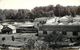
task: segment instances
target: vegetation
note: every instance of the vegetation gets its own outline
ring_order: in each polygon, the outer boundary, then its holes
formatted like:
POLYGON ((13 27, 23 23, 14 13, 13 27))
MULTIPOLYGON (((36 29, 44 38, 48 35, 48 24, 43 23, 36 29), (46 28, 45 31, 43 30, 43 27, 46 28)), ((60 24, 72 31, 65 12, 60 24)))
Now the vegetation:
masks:
POLYGON ((77 16, 75 15, 80 15, 80 6, 67 6, 65 7, 58 4, 59 5, 54 6, 52 5, 40 7, 36 7, 30 11, 31 10, 25 9, 14 10, 12 9, 3 9, 5 10, 0 9, 0 20, 3 21, 5 19, 17 20, 21 20, 19 19, 23 20, 21 19, 25 20, 29 19, 33 19, 41 17, 54 17, 52 16, 62 17, 66 15, 71 15, 73 17, 77 16))

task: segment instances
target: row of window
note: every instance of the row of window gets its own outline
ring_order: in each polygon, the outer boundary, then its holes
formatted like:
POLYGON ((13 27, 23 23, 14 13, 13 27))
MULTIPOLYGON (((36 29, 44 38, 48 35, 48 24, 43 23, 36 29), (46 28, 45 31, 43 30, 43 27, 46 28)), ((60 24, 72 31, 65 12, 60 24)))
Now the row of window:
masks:
POLYGON ((52 31, 53 32, 49 31, 42 31, 39 33, 46 34, 55 33, 53 34, 58 33, 62 33, 64 35, 71 35, 76 36, 80 35, 80 32, 74 32, 76 31, 72 32, 68 32, 64 31, 60 32, 52 31))
POLYGON ((78 33, 80 32, 67 32, 63 31, 63 33, 62 31, 63 35, 72 34, 74 36, 78 36, 79 34, 78 33))

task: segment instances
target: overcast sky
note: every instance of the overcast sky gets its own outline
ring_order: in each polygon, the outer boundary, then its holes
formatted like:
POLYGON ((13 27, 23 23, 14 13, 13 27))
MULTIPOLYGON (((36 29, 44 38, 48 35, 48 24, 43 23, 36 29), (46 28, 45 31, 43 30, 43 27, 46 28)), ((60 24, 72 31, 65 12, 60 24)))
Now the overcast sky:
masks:
POLYGON ((64 6, 68 6, 66 5, 73 6, 79 6, 80 4, 80 0, 0 0, 0 8, 3 9, 27 9, 25 8, 30 9, 32 9, 37 6, 41 6, 54 5, 55 7, 56 4, 60 4, 64 6))

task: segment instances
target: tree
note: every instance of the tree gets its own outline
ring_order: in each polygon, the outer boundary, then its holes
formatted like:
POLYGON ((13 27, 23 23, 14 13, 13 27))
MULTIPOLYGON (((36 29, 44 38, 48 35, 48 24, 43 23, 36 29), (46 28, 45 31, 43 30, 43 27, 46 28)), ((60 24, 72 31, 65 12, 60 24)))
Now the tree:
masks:
POLYGON ((4 10, 3 11, 3 12, 6 17, 6 19, 15 19, 15 15, 17 14, 17 10, 9 9, 10 10, 6 9, 4 10))
POLYGON ((5 20, 5 16, 2 9, 0 9, 0 21, 4 21, 5 20))
POLYGON ((33 8, 31 12, 32 12, 34 17, 36 18, 43 17, 53 17, 54 13, 54 9, 53 5, 48 5, 50 6, 39 7, 35 7, 34 10, 33 8))
POLYGON ((66 15, 65 11, 65 7, 62 6, 58 4, 59 5, 56 5, 54 12, 55 16, 57 16, 61 17, 66 15))
POLYGON ((26 17, 28 19, 29 18, 28 13, 29 13, 31 12, 27 9, 19 9, 17 15, 16 13, 16 17, 17 19, 21 19, 25 20, 26 17))
POLYGON ((77 9, 77 15, 80 15, 80 6, 78 6, 77 9))

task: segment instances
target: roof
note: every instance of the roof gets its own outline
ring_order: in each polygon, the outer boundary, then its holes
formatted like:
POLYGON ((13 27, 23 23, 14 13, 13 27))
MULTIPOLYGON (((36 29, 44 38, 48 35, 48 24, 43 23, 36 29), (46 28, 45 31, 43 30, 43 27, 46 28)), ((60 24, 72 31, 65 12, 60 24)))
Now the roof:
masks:
POLYGON ((66 25, 64 23, 60 23, 57 25, 66 25))
POLYGON ((2 23, 2 25, 8 25, 8 23, 2 23))
POLYGON ((77 16, 73 18, 73 21, 80 21, 80 16, 77 16))
POLYGON ((22 27, 30 27, 34 26, 34 23, 28 22, 26 22, 17 26, 22 27))
POLYGON ((72 19, 80 19, 80 16, 79 15, 75 15, 77 16, 72 19))
POLYGON ((80 25, 80 22, 73 22, 72 25, 80 25))
POLYGON ((59 17, 55 17, 53 18, 49 19, 46 21, 46 25, 47 24, 57 25, 58 23, 57 22, 59 19, 59 17))
POLYGON ((12 25, 9 24, 8 27, 12 29, 16 29, 16 27, 12 25))
POLYGON ((56 22, 54 23, 47 23, 43 25, 58 25, 58 23, 56 22))
POLYGON ((34 26, 34 23, 30 22, 20 23, 14 22, 16 23, 12 24, 18 27, 29 27, 34 26))
POLYGON ((46 21, 46 20, 50 18, 48 17, 42 17, 41 18, 37 18, 33 21, 35 22, 36 21, 46 21))
POLYGON ((63 21, 68 21, 69 19, 68 18, 64 16, 65 17, 62 17, 58 20, 63 21))

